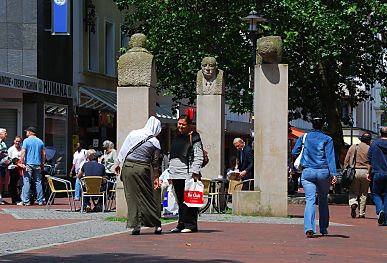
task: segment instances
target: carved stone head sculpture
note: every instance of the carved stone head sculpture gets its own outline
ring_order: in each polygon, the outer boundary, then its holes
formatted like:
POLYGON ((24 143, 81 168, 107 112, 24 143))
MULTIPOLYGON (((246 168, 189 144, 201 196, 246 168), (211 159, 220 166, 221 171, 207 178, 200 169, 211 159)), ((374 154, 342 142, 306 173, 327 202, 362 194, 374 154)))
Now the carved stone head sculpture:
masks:
POLYGON ((257 45, 257 64, 267 63, 272 64, 277 64, 281 62, 282 56, 282 52, 283 46, 281 37, 277 36, 267 36, 259 39, 258 38, 257 45))
POLYGON ((223 71, 218 68, 218 63, 214 57, 203 57, 201 64, 201 70, 198 71, 197 76, 197 95, 222 95, 224 92, 224 84, 223 71))
POLYGON ((214 80, 216 77, 218 66, 216 59, 213 57, 204 57, 201 63, 202 72, 205 79, 208 81, 214 80))
POLYGON ((136 33, 131 36, 128 47, 130 48, 128 49, 138 48, 142 48, 147 49, 148 45, 147 37, 143 34, 141 33, 136 33))
POLYGON ((129 50, 119 58, 118 63, 118 85, 121 87, 135 87, 139 86, 150 87, 156 87, 156 71, 154 59, 153 55, 147 50, 148 42, 147 38, 144 34, 140 33, 136 33, 131 36, 129 44, 129 50))

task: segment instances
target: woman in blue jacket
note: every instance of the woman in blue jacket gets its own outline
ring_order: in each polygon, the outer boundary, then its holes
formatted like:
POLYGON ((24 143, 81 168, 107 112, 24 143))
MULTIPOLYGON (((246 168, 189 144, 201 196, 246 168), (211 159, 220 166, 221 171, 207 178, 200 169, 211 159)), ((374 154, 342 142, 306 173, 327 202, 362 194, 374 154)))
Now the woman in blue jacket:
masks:
POLYGON ((304 212, 304 232, 308 238, 313 238, 316 233, 316 196, 316 192, 318 192, 319 218, 319 229, 321 234, 324 235, 328 234, 329 219, 328 196, 330 184, 335 184, 337 179, 336 176, 336 167, 334 147, 332 138, 321 131, 324 124, 324 119, 320 118, 314 118, 312 121, 313 129, 309 132, 298 139, 294 148, 292 151, 292 155, 296 157, 301 153, 303 138, 305 135, 304 149, 300 160, 300 164, 302 167, 302 172, 301 181, 305 192, 306 202, 306 206, 304 212))

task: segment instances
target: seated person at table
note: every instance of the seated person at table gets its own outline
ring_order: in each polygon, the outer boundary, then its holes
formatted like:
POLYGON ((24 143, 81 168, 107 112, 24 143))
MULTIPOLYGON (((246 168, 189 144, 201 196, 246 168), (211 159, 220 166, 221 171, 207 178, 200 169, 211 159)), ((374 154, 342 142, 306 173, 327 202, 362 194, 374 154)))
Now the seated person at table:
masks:
MULTIPOLYGON (((91 149, 87 151, 87 159, 88 161, 84 163, 77 176, 80 180, 83 176, 105 176, 105 167, 104 165, 97 162, 97 155, 95 149, 91 149)), ((83 207, 87 212, 91 211, 91 206, 90 197, 84 197, 83 203, 84 207, 83 207)), ((97 204, 94 205, 94 209, 95 211, 102 210, 102 200, 101 196, 98 200, 97 204)), ((101 185, 101 191, 105 191, 104 190, 106 186, 106 180, 105 183, 101 185)))

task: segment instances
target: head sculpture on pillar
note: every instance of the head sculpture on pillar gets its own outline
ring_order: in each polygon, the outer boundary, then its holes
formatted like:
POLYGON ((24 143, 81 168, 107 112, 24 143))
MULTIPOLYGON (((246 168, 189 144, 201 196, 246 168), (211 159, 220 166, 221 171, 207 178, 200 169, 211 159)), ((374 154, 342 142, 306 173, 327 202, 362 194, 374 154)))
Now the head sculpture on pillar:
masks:
POLYGON ((154 59, 153 55, 147 50, 148 44, 147 37, 141 33, 137 33, 132 35, 129 42, 128 51, 119 58, 118 63, 118 85, 121 87, 140 86, 149 87, 147 86, 156 87, 156 71, 154 59))
POLYGON ((144 34, 140 33, 136 33, 132 35, 129 42, 129 50, 141 48, 146 49, 148 48, 148 42, 147 38, 144 34))
POLYGON ((256 57, 257 64, 263 64, 261 63, 272 64, 279 64, 281 61, 282 57, 283 47, 282 40, 280 36, 265 36, 267 37, 262 37, 257 40, 257 59, 256 57))
POLYGON ((219 95, 223 94, 224 87, 223 72, 222 70, 218 69, 218 63, 214 57, 203 57, 201 64, 201 70, 197 74, 197 95, 219 95))

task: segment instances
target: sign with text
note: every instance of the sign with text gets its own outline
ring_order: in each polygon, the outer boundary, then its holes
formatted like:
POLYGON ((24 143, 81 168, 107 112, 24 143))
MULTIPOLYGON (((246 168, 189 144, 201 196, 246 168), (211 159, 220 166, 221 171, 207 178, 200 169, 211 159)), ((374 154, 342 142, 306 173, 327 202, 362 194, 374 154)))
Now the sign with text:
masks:
POLYGON ((0 72, 0 86, 26 91, 40 93, 48 95, 63 97, 68 98, 72 98, 72 86, 64 84, 51 81, 34 78, 5 72, 0 72))
POLYGON ((70 23, 71 19, 70 6, 70 1, 68 0, 52 0, 52 34, 55 35, 70 35, 70 23))

